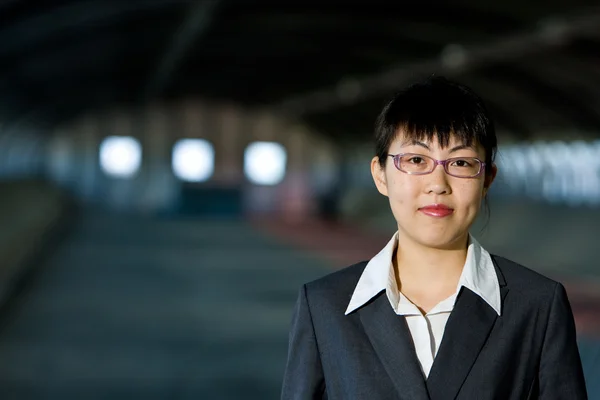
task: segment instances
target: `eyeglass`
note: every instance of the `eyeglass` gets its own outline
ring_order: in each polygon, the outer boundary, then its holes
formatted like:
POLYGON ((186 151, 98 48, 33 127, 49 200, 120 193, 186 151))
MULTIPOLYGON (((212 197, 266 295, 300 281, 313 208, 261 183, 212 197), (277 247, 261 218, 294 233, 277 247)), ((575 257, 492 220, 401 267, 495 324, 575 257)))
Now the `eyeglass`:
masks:
POLYGON ((393 158, 395 167, 402 172, 413 175, 423 175, 432 173, 437 165, 442 165, 446 173, 451 176, 461 178, 473 178, 478 176, 483 172, 486 163, 475 157, 457 157, 444 160, 437 160, 425 155, 413 153, 402 153, 398 154, 387 154, 393 158))

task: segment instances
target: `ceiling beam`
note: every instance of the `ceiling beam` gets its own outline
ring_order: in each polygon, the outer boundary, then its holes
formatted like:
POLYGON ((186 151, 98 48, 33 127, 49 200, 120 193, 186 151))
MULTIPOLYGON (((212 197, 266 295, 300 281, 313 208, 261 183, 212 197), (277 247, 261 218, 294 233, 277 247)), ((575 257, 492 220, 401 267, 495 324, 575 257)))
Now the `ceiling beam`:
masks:
POLYGON ((600 85, 600 66, 596 63, 580 59, 558 52, 554 52, 531 60, 533 62, 521 63, 522 67, 532 74, 538 74, 544 78, 547 82, 552 82, 557 86, 565 85, 577 90, 581 90, 597 96, 597 89, 600 85), (571 72, 565 75, 565 71, 571 72))
POLYGON ((600 9, 594 9, 568 19, 555 18, 546 23, 540 23, 540 28, 533 31, 506 36, 489 43, 466 47, 451 44, 437 57, 398 66, 383 72, 368 76, 340 81, 337 85, 292 97, 272 105, 276 109, 285 114, 295 117, 313 113, 319 113, 361 102, 371 98, 388 96, 399 88, 416 79, 435 73, 450 76, 462 74, 471 70, 522 57, 552 48, 566 45, 572 38, 600 36, 600 9))
POLYGON ((76 76, 87 75, 90 71, 99 74, 105 74, 123 62, 118 56, 119 46, 124 42, 119 34, 108 34, 84 42, 65 45, 59 49, 51 48, 43 52, 34 52, 26 58, 21 59, 6 67, 2 72, 0 80, 10 80, 14 77, 34 83, 41 83, 53 80, 66 80, 76 76))
POLYGON ((218 0, 205 0, 196 3, 191 7, 187 16, 176 32, 171 43, 160 60, 155 72, 150 78, 145 89, 144 96, 148 100, 159 96, 168 85, 173 75, 178 69, 182 61, 195 42, 208 28, 214 15, 218 0))
MULTIPOLYGON (((600 124, 600 115, 596 110, 581 93, 573 92, 554 80, 548 80, 543 72, 534 68, 528 69, 523 65, 524 63, 517 64, 506 64, 496 67, 492 70, 492 75, 499 80, 506 82, 511 82, 523 91, 528 93, 538 104, 547 109, 549 113, 561 115, 563 116, 574 125, 586 130, 597 128, 600 124)), ((522 112, 524 111, 516 108, 515 112, 522 112)))
POLYGON ((5 9, 11 6, 15 3, 19 2, 21 0, 1 0, 0 3, 0 10, 3 9, 5 9))
POLYGON ((55 34, 74 28, 92 25, 104 20, 114 23, 124 16, 130 13, 158 9, 183 4, 194 4, 194 0, 148 0, 109 2, 89 0, 87 1, 77 1, 58 8, 28 17, 3 28, 0 33, 0 55, 4 56, 31 46, 50 37, 55 34))
POLYGON ((569 123, 569 120, 564 118, 564 113, 559 113, 545 105, 532 95, 531 91, 527 90, 527 87, 513 84, 510 80, 495 78, 493 72, 484 76, 477 74, 472 74, 465 82, 478 92, 486 95, 485 98, 486 103, 494 103, 495 112, 503 119, 503 125, 511 124, 510 129, 519 128, 512 133, 524 138, 533 132, 538 132, 553 125, 559 125, 563 126, 569 123))
POLYGON ((12 108, 10 113, 4 113, 3 122, 11 126, 26 123, 38 126, 49 126, 73 117, 86 110, 105 107, 116 102, 126 103, 128 99, 124 99, 118 95, 127 91, 119 91, 115 88, 120 85, 108 79, 104 81, 98 80, 91 82, 87 81, 71 82, 68 86, 57 82, 43 87, 13 86, 13 90, 7 91, 6 99, 11 101, 12 108))

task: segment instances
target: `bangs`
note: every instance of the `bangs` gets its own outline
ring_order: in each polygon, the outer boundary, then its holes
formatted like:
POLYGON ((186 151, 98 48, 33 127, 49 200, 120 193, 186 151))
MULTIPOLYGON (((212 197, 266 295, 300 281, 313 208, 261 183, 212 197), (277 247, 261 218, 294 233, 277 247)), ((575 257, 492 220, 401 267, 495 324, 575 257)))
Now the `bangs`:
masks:
POLYGON ((402 137, 412 141, 437 141, 442 148, 448 147, 453 139, 464 145, 471 146, 481 145, 486 151, 487 161, 491 161, 494 157, 497 145, 495 130, 482 99, 465 86, 447 80, 443 78, 435 77, 424 82, 411 86, 397 94, 386 106, 379 115, 376 122, 377 156, 384 156, 392 143, 397 137, 402 137))
POLYGON ((483 112, 481 103, 466 95, 460 88, 449 85, 438 87, 432 86, 429 91, 418 88, 409 88, 387 111, 385 117, 387 124, 394 132, 396 136, 403 134, 409 139, 420 140, 432 140, 436 137, 442 147, 448 147, 451 137, 455 137, 464 144, 471 145, 475 142, 484 141, 489 123, 483 112))
POLYGON ((406 122, 397 125, 392 141, 399 137, 405 138, 410 141, 431 142, 436 140, 442 148, 447 148, 453 139, 463 145, 470 146, 475 146, 481 141, 477 134, 471 130, 458 128, 450 124, 443 125, 423 124, 418 124, 406 122))

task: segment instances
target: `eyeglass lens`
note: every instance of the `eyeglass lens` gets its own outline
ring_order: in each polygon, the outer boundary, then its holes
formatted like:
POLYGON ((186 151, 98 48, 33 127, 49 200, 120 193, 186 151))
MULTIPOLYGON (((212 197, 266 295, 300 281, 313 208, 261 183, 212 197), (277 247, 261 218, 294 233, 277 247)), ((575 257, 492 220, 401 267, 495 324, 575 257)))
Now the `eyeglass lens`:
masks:
MULTIPOLYGON (((402 171, 413 174, 423 174, 430 173, 434 170, 436 163, 434 159, 427 156, 416 154, 406 154, 396 158, 398 158, 396 167, 402 171)), ((446 172, 453 176, 466 177, 471 177, 477 175, 481 169, 481 163, 478 159, 471 157, 458 157, 446 160, 445 165, 446 172)))

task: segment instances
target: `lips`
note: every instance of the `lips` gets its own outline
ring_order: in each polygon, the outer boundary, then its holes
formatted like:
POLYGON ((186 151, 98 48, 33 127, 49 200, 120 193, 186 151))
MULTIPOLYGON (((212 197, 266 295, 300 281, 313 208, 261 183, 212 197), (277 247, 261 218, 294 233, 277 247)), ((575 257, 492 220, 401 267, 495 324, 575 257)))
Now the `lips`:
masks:
POLYGON ((436 217, 440 218, 448 216, 452 214, 454 210, 446 205, 440 204, 433 204, 419 208, 419 211, 429 216, 436 217))

